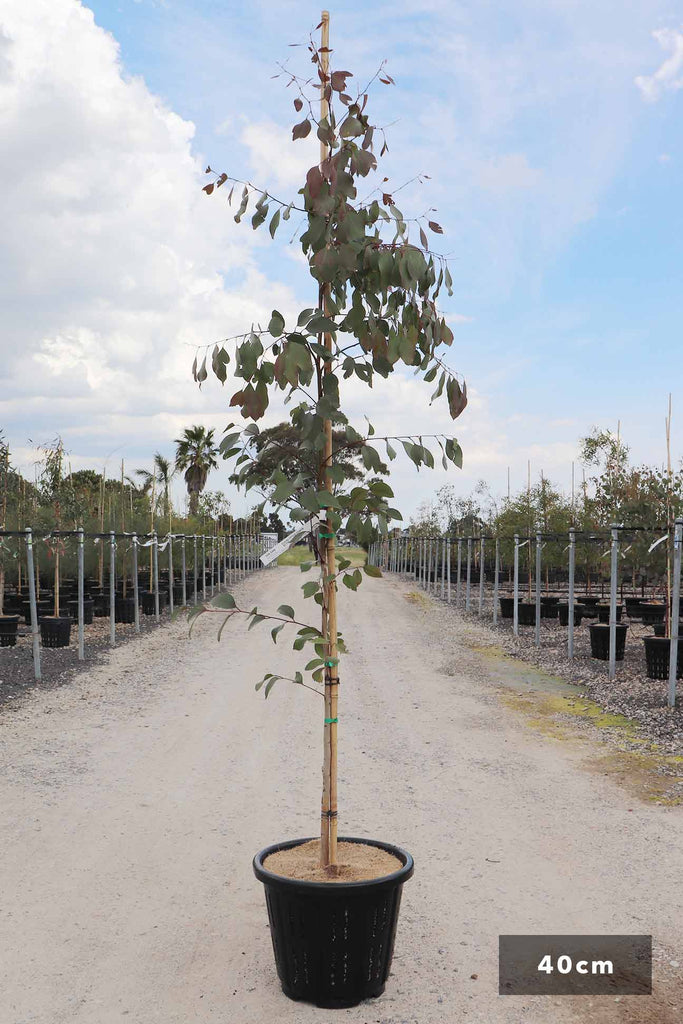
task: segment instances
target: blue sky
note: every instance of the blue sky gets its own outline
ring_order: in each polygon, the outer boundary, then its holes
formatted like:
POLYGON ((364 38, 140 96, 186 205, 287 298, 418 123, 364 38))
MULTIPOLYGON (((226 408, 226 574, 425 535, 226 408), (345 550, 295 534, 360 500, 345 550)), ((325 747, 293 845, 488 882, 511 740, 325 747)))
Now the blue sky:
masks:
MULTIPOLYGON (((401 209, 418 213, 435 206, 453 262, 454 294, 444 307, 457 337, 448 362, 467 377, 473 401, 455 428, 465 451, 465 468, 448 479, 464 492, 482 476, 501 492, 510 466, 513 488, 525 484, 527 462, 566 487, 579 438, 594 424, 621 430, 636 460, 663 461, 667 392, 674 392, 673 456, 683 456, 683 395, 679 386, 683 237, 681 221, 683 77, 683 3, 654 0, 535 0, 364 4, 352 0, 332 14, 332 62, 368 79, 383 58, 397 86, 373 92, 373 110, 380 123, 389 123, 390 152, 383 169, 393 187, 424 171, 432 180, 401 192, 401 209)), ((74 464, 100 465, 118 440, 121 457, 143 465, 156 446, 167 450, 180 425, 202 419, 220 429, 226 420, 224 397, 216 387, 198 395, 184 379, 195 342, 213 340, 276 301, 292 310, 308 303, 312 287, 284 232, 274 244, 234 225, 225 203, 198 197, 203 162, 272 187, 277 194, 294 196, 300 171, 316 158, 287 142, 294 112, 282 79, 271 79, 280 60, 302 67, 306 53, 287 44, 304 41, 319 20, 319 9, 300 3, 226 3, 179 0, 54 0, 31 25, 19 0, 1 0, 0 17, 9 56, 9 126, 18 135, 14 153, 32 152, 22 106, 53 124, 73 124, 72 151, 60 147, 59 137, 30 163, 39 195, 68 198, 73 266, 88 253, 87 267, 69 277, 69 256, 33 272, 52 286, 37 289, 28 271, 10 283, 18 312, 11 332, 24 332, 32 366, 4 379, 25 399, 1 410, 6 432, 28 464, 27 439, 64 433, 74 464), (34 35, 41 35, 45 69, 33 63, 34 35), (92 222, 115 194, 106 227, 92 222), (118 237, 116 201, 127 207, 118 237)), ((4 259, 13 266, 46 247, 57 206, 8 197, 4 198, 17 229, 4 259)), ((388 430, 445 429, 448 424, 407 381, 399 399, 380 403, 379 426, 388 430)), ((407 514, 447 479, 399 465, 395 475, 396 491, 407 514)), ((8 159, 0 171, 8 180, 17 174, 8 159)), ((224 470, 209 485, 225 486, 224 470)))

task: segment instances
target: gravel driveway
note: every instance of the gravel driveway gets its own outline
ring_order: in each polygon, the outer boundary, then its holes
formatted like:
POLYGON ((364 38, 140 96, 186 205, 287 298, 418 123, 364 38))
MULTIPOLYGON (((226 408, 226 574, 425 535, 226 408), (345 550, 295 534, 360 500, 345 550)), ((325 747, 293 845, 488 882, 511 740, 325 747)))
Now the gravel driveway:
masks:
MULTIPOLYGON (((266 703, 252 686, 266 671, 301 668, 301 656, 271 642, 269 630, 231 622, 217 645, 217 617, 203 616, 189 640, 185 622, 171 623, 119 649, 61 690, 32 692, 0 715, 0 906, 0 1021, 4 1024, 247 1024, 346 1021, 356 1024, 562 1024, 566 1022, 678 1022, 683 1015, 678 964, 683 964, 683 808, 639 804, 613 781, 586 769, 584 745, 561 744, 535 732, 500 700, 500 687, 488 677, 485 659, 462 644, 455 629, 446 637, 435 606, 403 581, 365 580, 358 594, 341 593, 341 622, 351 653, 342 661, 340 709, 340 833, 381 838, 404 846, 415 855, 416 873, 405 889, 392 976, 382 999, 348 1011, 322 1011, 284 999, 275 977, 262 891, 251 871, 251 856, 276 839, 314 834, 318 824, 322 702, 308 691, 280 682, 266 703), (656 954, 656 996, 588 999, 497 996, 497 935, 507 933, 654 933, 656 954)), ((282 568, 245 579, 234 592, 245 606, 289 604, 303 578, 297 568, 282 568)))

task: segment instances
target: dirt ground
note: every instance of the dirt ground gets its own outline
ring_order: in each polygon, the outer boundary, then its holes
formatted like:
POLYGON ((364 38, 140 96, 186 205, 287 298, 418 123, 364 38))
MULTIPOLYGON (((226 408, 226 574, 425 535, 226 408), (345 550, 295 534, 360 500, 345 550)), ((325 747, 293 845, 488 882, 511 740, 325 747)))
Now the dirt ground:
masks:
MULTIPOLYGON (((314 835, 318 825, 322 703, 316 695, 281 681, 265 703, 253 684, 267 671, 294 672, 302 657, 271 641, 269 630, 230 623, 218 645, 216 616, 204 616, 189 640, 184 622, 171 623, 119 649, 59 690, 30 692, 0 714, 0 1021, 4 1024, 261 1024, 343 1020, 355 1024, 567 1024, 575 1022, 674 1024, 683 1018, 680 968, 683 963, 683 808, 642 803, 614 780, 593 770, 585 736, 574 744, 539 731, 503 699, 499 682, 489 677, 486 658, 466 645, 457 622, 447 629, 435 603, 401 580, 366 580, 357 594, 342 592, 340 620, 350 649, 340 668, 340 835, 377 837, 410 849, 417 867, 404 892, 392 977, 383 998, 347 1011, 323 1011, 284 999, 277 984, 261 885, 254 879, 250 860, 257 850, 280 839, 314 835), (656 957, 654 997, 498 997, 498 934, 653 933, 656 957)), ((303 577, 297 568, 282 568, 245 579, 234 592, 246 606, 290 604, 312 617, 313 603, 292 600, 303 577)))

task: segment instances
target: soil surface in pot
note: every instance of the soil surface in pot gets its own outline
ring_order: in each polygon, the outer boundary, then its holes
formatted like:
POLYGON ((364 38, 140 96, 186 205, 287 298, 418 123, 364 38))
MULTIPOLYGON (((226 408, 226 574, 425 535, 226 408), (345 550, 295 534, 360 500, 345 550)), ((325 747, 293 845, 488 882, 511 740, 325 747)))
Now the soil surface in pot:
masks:
POLYGON ((279 875, 295 879, 316 882, 353 882, 369 880, 391 874, 403 867, 402 861, 378 847, 357 843, 339 842, 338 847, 338 873, 334 876, 327 873, 320 865, 320 841, 316 839, 300 845, 278 851, 265 859, 263 866, 268 870, 279 875))

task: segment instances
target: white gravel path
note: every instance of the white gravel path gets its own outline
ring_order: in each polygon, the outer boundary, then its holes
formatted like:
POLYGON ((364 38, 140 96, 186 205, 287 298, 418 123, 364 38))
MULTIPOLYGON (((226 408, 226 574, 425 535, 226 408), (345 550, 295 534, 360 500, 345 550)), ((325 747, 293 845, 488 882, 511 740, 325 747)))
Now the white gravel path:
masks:
MULTIPOLYGON (((106 663, 60 690, 34 693, 0 717, 0 1024, 247 1024, 346 1021, 356 1024, 560 1024, 564 1022, 681 1021, 675 970, 658 968, 659 999, 530 999, 497 996, 498 933, 653 932, 661 954, 683 964, 683 809, 640 805, 609 781, 583 770, 580 751, 536 735, 500 702, 482 661, 452 636, 444 640, 427 606, 408 601, 409 584, 393 580, 365 580, 358 594, 341 593, 341 620, 351 652, 342 664, 340 789, 341 833, 381 838, 407 847, 416 859, 416 875, 405 887, 392 977, 382 999, 348 1011, 322 1011, 284 999, 276 982, 262 890, 252 874, 251 857, 259 848, 281 838, 314 835, 318 821, 322 706, 312 693, 280 682, 265 704, 252 685, 267 670, 300 667, 300 656, 272 642, 264 625, 249 632, 233 622, 216 645, 217 618, 204 616, 191 640, 180 621, 115 651, 106 663)), ((298 569, 279 569, 246 579, 235 591, 246 605, 290 603, 302 578, 298 569)))

